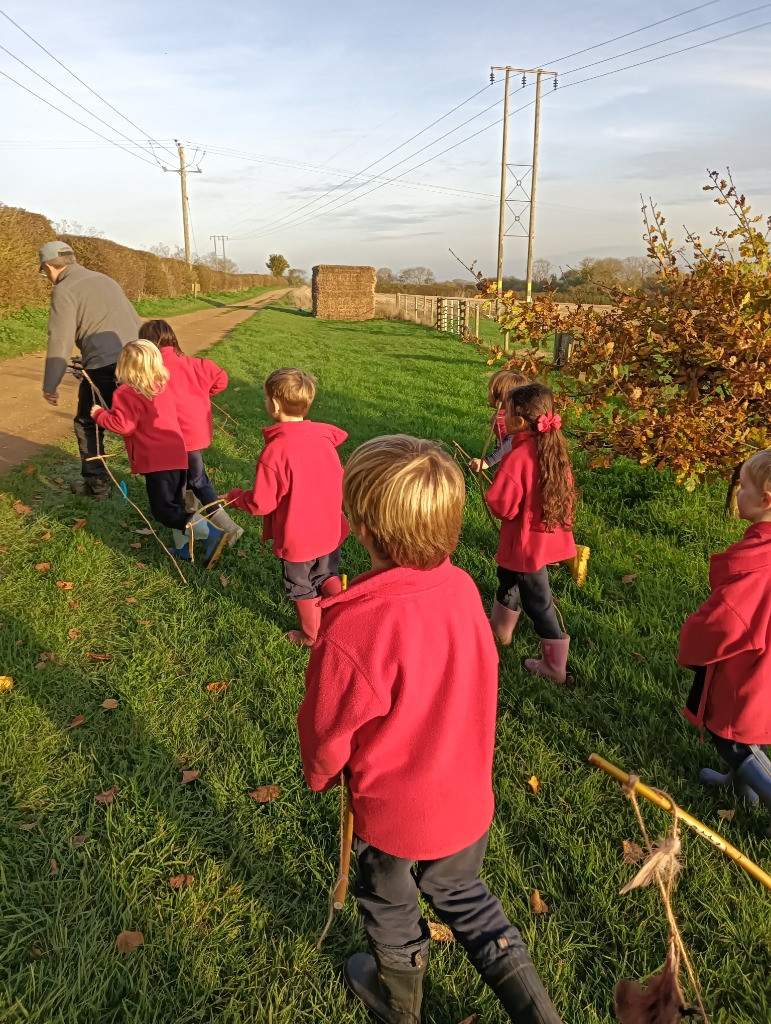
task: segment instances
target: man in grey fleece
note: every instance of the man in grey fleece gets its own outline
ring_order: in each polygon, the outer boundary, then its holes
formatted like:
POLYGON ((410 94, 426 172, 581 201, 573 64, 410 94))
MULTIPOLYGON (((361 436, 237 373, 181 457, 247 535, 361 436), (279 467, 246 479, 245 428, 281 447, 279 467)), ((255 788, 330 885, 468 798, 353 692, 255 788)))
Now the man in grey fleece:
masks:
MULTIPOLYGON (((115 364, 124 345, 137 339, 141 320, 119 285, 106 275, 89 270, 79 265, 69 243, 54 241, 45 244, 39 251, 40 272, 53 283, 48 329, 48 345, 43 385, 44 398, 52 405, 58 405, 58 388, 75 346, 81 351, 81 362, 109 407, 115 387, 115 364)), ((90 409, 97 400, 87 380, 83 379, 80 385, 77 410, 74 423, 81 458, 83 480, 71 484, 72 491, 103 501, 109 496, 110 481, 102 461, 86 461, 103 450, 103 432, 90 417, 90 409)))

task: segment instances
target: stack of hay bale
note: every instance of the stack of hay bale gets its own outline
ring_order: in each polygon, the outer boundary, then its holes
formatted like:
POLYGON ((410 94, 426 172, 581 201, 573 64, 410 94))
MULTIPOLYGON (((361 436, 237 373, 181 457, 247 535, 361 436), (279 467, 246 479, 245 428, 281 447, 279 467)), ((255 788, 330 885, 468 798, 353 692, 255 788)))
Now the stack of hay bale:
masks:
POLYGON ((341 320, 360 321, 374 319, 376 271, 373 267, 336 265, 320 265, 312 268, 312 295, 313 315, 318 318, 329 320, 341 320))

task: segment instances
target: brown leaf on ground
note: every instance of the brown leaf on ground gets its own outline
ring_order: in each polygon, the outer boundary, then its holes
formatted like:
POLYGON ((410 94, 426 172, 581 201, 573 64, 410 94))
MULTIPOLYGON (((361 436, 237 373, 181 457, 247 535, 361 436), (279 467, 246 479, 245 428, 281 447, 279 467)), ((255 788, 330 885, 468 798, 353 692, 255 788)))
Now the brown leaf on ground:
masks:
POLYGON ((42 541, 46 541, 51 539, 51 535, 50 531, 46 531, 41 537, 40 540, 42 541))
POLYGON ((433 920, 429 920, 428 925, 431 939, 435 941, 449 943, 454 941, 454 935, 451 929, 445 924, 433 920))
POLYGON ((717 816, 721 819, 730 822, 732 821, 735 815, 736 811, 733 809, 728 810, 726 809, 717 809, 717 816))
POLYGON ((148 620, 144 619, 142 620, 138 620, 139 624, 146 626, 152 626, 153 624, 153 620, 148 620))
POLYGON ((44 954, 42 949, 37 945, 33 945, 30 951, 32 956, 37 958, 41 958, 44 954))
POLYGON ((28 514, 32 512, 32 508, 18 500, 15 500, 12 506, 14 511, 19 515, 24 515, 28 514))
POLYGON ((78 608, 79 604, 76 600, 72 600, 68 602, 68 606, 69 608, 74 610, 78 608))
POLYGON ((52 482, 59 486, 63 485, 65 480, 61 477, 55 477, 52 482))
POLYGON ((187 769, 182 771, 181 784, 185 785, 194 781, 198 779, 200 775, 200 770, 191 770, 187 769))
POLYGON ((74 717, 65 727, 67 729, 71 729, 76 728, 85 723, 87 719, 83 713, 74 717))
POLYGON ((222 587, 224 588, 228 586, 230 582, 228 578, 221 574, 220 578, 220 582, 222 587))
POLYGON ((126 529, 130 526, 127 522, 121 521, 117 524, 121 527, 126 529))
POLYGON ((35 569, 40 572, 45 572, 49 570, 51 566, 51 562, 40 562, 35 565, 35 569))
POLYGON ((119 700, 112 698, 107 698, 102 702, 100 706, 104 709, 109 711, 114 710, 119 706, 119 700))
POLYGON ((545 901, 541 897, 539 890, 535 889, 532 894, 529 902, 532 913, 538 915, 548 913, 549 908, 545 901))
POLYGON ((143 944, 143 932, 123 930, 116 938, 116 948, 118 953, 125 955, 129 955, 136 949, 143 944))
POLYGON ((637 574, 629 574, 621 577, 621 584, 629 584, 633 582, 637 578, 637 574))
POLYGON ((104 653, 85 652, 84 656, 88 659, 93 661, 102 662, 106 662, 111 660, 111 655, 104 653))
POLYGON ((138 550, 142 548, 142 543, 138 542, 134 542, 129 545, 132 549, 138 550))
POLYGON ((0 553, 4 553, 3 554, 8 552, 8 548, 4 547, 0 547, 0 553))
POLYGON ((281 793, 280 787, 273 785, 259 786, 255 791, 250 792, 249 796, 258 803, 266 803, 275 800, 281 793))
POLYGON ((133 597, 129 597, 125 599, 125 602, 129 604, 137 604, 137 599, 133 597))
POLYGON ((82 545, 78 545, 76 550, 80 553, 85 552, 86 548, 82 545))
POLYGON ((634 864, 643 861, 645 857, 645 851, 637 844, 631 841, 624 839, 622 842, 622 862, 626 864, 634 864))
POLYGON ((221 692, 228 689, 230 684, 230 682, 218 681, 216 682, 212 682, 206 685, 205 689, 209 692, 221 692))
POLYGON ((57 580, 55 585, 60 589, 68 591, 73 590, 76 585, 72 582, 57 580))
POLYGON ((76 835, 71 838, 71 848, 73 851, 78 849, 84 845, 87 841, 87 835, 76 835))
POLYGON ((39 659, 34 667, 36 670, 40 670, 44 668, 47 662, 54 660, 55 657, 53 653, 49 652, 43 652, 39 655, 39 659))
POLYGON ((461 1024, 475 1024, 478 1018, 478 1014, 472 1014, 459 1023, 461 1024))
POLYGON ((149 528, 141 528, 139 529, 135 529, 134 532, 136 534, 146 536, 153 536, 153 530, 149 528))
POLYGON ((87 523, 87 518, 77 518, 71 528, 73 532, 76 532, 83 528, 87 523))
POLYGON ((95 801, 101 804, 106 805, 113 804, 115 797, 119 791, 118 787, 113 785, 113 786, 106 790, 101 792, 95 796, 95 801))
POLYGON ((142 562, 136 562, 136 567, 142 570, 146 570, 148 567, 148 565, 142 562))
POLYGON ((191 874, 181 874, 169 878, 168 885, 174 890, 178 890, 189 887, 194 883, 194 876, 191 874))
POLYGON ((59 865, 55 858, 50 858, 50 867, 49 874, 52 876, 57 876, 59 873, 59 865))
POLYGON ((14 681, 13 677, 6 675, 2 675, 0 678, 0 692, 8 691, 14 688, 14 681))
POLYGON ((81 630, 76 628, 72 628, 67 631, 68 637, 72 640, 78 639, 82 634, 81 630))
POLYGON ((633 656, 637 659, 641 661, 645 659, 643 654, 639 652, 633 652, 633 656))
POLYGON ((246 556, 246 552, 238 550, 237 555, 240 558, 245 558, 246 556))
POLYGON ((21 831, 30 831, 37 827, 37 822, 27 822, 29 823, 24 823, 19 826, 21 831))
POLYGON ((533 775, 528 781, 528 786, 534 795, 538 795, 540 790, 540 782, 537 776, 533 775))
POLYGON ((35 466, 30 465, 26 467, 25 472, 27 474, 33 474, 35 471, 35 466))

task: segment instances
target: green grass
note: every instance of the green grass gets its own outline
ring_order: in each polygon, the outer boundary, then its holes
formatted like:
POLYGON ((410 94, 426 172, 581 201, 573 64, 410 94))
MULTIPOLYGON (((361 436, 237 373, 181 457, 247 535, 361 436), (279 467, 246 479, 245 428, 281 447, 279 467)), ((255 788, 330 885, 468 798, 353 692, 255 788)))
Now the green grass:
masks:
MULTIPOLYGON (((41 350, 46 347, 47 335, 48 308, 27 308, 0 319, 0 360, 41 350)), ((148 318, 163 318, 222 306, 232 302, 239 302, 273 290, 276 286, 254 288, 242 291, 213 293, 197 297, 187 296, 141 300, 133 303, 139 314, 148 318)))
MULTIPOLYGON (((162 1024, 365 1023, 369 1018, 346 993, 339 971, 346 955, 364 944, 352 901, 338 916, 323 950, 315 951, 337 858, 337 796, 312 796, 302 780, 295 729, 307 655, 282 639, 293 620, 276 559, 260 544, 259 523, 237 513, 248 533, 213 573, 189 566, 184 587, 154 540, 134 532, 144 525, 120 499, 96 506, 72 497, 54 482, 77 472, 70 441, 3 480, 0 515, 3 622, 0 673, 15 676, 15 689, 0 695, 0 1020, 50 1024, 162 1024), (114 951, 115 936, 124 929, 143 931, 145 945, 125 960, 114 951), (276 802, 258 807, 247 792, 269 782, 283 790, 276 802), (183 872, 196 876, 192 888, 173 893, 167 879, 183 872), (93 796, 115 784, 120 792, 108 808, 93 796), (198 782, 180 786, 181 768, 200 769, 198 782), (229 681, 223 693, 207 693, 207 682, 229 681), (109 653, 110 662, 90 662, 85 653, 109 653), (108 696, 121 701, 114 712, 99 708, 108 696), (31 506, 29 515, 12 511, 14 499, 31 506), (70 837, 81 834, 89 841, 73 852, 70 837), (86 723, 68 731, 65 724, 82 713, 86 723)), ((720 519, 722 490, 678 491, 669 478, 619 460, 608 472, 589 472, 577 444, 574 463, 583 494, 575 534, 593 549, 588 582, 579 591, 561 567, 552 572, 553 589, 573 639, 572 660, 579 684, 568 690, 523 674, 518 659, 538 649, 532 628, 524 622, 511 649, 502 652, 495 780, 497 808, 484 874, 524 936, 564 1019, 572 1024, 611 1024, 613 984, 621 977, 642 978, 659 967, 666 953, 666 926, 655 890, 617 894, 635 870, 621 862, 621 840, 641 841, 630 806, 612 780, 586 763, 593 749, 669 794, 769 869, 764 813, 697 785, 698 768, 718 761, 680 714, 690 677, 675 666, 676 638, 682 620, 707 594, 708 555, 740 536, 741 525, 720 519), (527 901, 537 887, 551 911, 534 918, 527 901), (737 806, 733 822, 719 820, 716 809, 737 806), (525 784, 534 773, 542 784, 537 798, 525 784)), ((208 460, 219 490, 250 483, 265 421, 260 383, 270 369, 290 361, 316 373, 320 383, 313 416, 339 424, 351 433, 342 454, 373 434, 404 431, 480 449, 488 420, 485 359, 456 340, 403 322, 323 323, 290 309, 270 309, 249 321, 208 354, 228 369, 232 385, 219 401, 239 422, 231 437, 218 430, 208 460)), ((716 850, 686 830, 675 907, 715 1024, 756 1024, 769 1018, 771 902, 766 891, 716 850)), ((426 985, 425 1019, 432 1024, 455 1024, 474 1012, 486 1023, 504 1019, 457 946, 435 947, 426 985)), ((494 591, 494 535, 472 483, 457 562, 475 577, 488 604, 494 591)), ((342 566, 351 577, 367 567, 364 552, 348 540, 342 566)), ((664 814, 643 808, 653 837, 668 827, 664 814)), ((130 494, 144 505, 142 480, 129 479, 130 494)), ((109 461, 120 478, 128 478, 124 455, 109 461)))

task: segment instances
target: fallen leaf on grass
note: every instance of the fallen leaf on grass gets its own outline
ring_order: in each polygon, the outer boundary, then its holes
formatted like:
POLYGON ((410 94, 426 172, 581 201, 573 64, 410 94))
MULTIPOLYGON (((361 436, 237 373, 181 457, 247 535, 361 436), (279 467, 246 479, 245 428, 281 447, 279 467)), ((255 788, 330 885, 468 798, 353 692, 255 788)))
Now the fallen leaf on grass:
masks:
POLYGON ((463 1020, 460 1024, 474 1024, 478 1018, 478 1014, 472 1014, 463 1020))
POLYGON ((99 793, 94 797, 95 801, 101 804, 106 805, 112 804, 119 790, 117 786, 113 786, 108 789, 99 793))
POLYGON ((120 527, 128 529, 129 525, 127 522, 121 521, 118 524, 120 527))
POLYGON ((100 653, 86 652, 84 655, 86 658, 93 661, 102 662, 111 661, 111 655, 104 653, 100 653))
POLYGON ((645 658, 643 654, 639 652, 633 652, 633 656, 637 659, 643 661, 641 660, 645 660, 645 658))
POLYGON ((146 528, 141 528, 139 529, 135 529, 134 532, 136 534, 145 536, 149 536, 153 535, 153 530, 146 528))
POLYGON ((537 776, 533 775, 530 778, 527 783, 534 795, 538 795, 540 788, 540 782, 537 776))
POLYGON ((86 548, 84 547, 86 546, 78 545, 76 550, 80 553, 85 552, 86 548))
POLYGON ((637 844, 626 839, 622 841, 622 862, 626 864, 634 864, 643 861, 645 857, 645 851, 637 844))
POLYGON ((100 706, 104 709, 109 711, 114 710, 119 706, 119 700, 112 698, 107 698, 102 702, 100 706))
POLYGON ((255 802, 262 803, 270 802, 277 798, 281 792, 280 787, 273 785, 259 786, 255 791, 250 792, 249 795, 255 802))
POLYGON ((73 590, 76 585, 72 582, 57 580, 55 585, 60 589, 68 591, 73 590))
POLYGON ((42 562, 35 565, 35 569, 40 572, 44 572, 49 570, 51 566, 51 562, 42 562))
POLYGON ((68 602, 68 606, 69 608, 74 610, 78 608, 79 606, 78 602, 74 600, 72 600, 68 602))
POLYGON ((35 466, 29 465, 31 466, 26 467, 25 472, 27 474, 33 474, 35 471, 35 466))
POLYGON ((717 809, 717 816, 721 819, 730 822, 732 821, 736 813, 734 809, 726 810, 728 809, 717 809))
POLYGON ((135 563, 137 568, 144 570, 148 569, 148 565, 142 562, 138 562, 136 563, 135 563))
POLYGON ((242 551, 238 551, 236 555, 240 558, 245 558, 246 556, 246 552, 242 551))
POLYGON ((50 531, 46 531, 41 537, 40 540, 42 541, 46 541, 51 539, 51 535, 50 531))
POLYGON ((50 652, 43 652, 39 655, 39 659, 34 667, 36 670, 40 670, 44 668, 47 662, 54 660, 54 654, 50 652))
POLYGON ((169 877, 168 885, 174 890, 178 890, 189 887, 194 883, 194 876, 191 874, 181 874, 170 878, 169 877))
POLYGON ((531 910, 536 915, 548 913, 549 907, 542 898, 538 889, 535 889, 532 894, 529 901, 531 910))
POLYGON ((76 628, 72 628, 67 631, 68 637, 72 640, 76 640, 82 635, 82 631, 76 628))
POLYGON ((223 575, 221 576, 220 577, 220 582, 222 587, 224 588, 228 586, 229 584, 229 578, 228 578, 223 575))
POLYGON ((37 958, 41 958, 44 954, 41 948, 35 945, 31 946, 31 955, 37 958))
POLYGON ((12 676, 4 675, 0 677, 0 692, 8 691, 14 688, 14 680, 12 676))
POLYGON ((31 831, 37 826, 37 822, 27 822, 29 823, 24 823, 19 826, 21 831, 31 831))
POLYGON ((116 946, 117 952, 123 955, 128 955, 143 944, 143 932, 126 930, 121 932, 116 938, 116 946))
POLYGON ((433 920, 429 920, 428 925, 431 939, 435 941, 449 943, 454 941, 454 935, 451 929, 445 924, 433 920))
POLYGON ((133 597, 129 597, 125 599, 125 602, 129 604, 137 604, 137 599, 133 597))
POLYGON ((18 500, 15 500, 12 506, 14 511, 19 515, 25 515, 31 513, 32 511, 31 507, 25 504, 18 500))
POLYGON ((131 548, 137 550, 142 548, 142 543, 138 542, 134 542, 129 545, 131 548))
POLYGON ((57 860, 51 857, 50 862, 50 869, 49 874, 52 876, 57 876, 59 873, 59 866, 57 860))
POLYGON ((205 689, 209 692, 219 692, 229 689, 230 682, 218 681, 216 682, 212 682, 206 685, 205 689))
POLYGON ((85 723, 87 719, 84 714, 80 714, 72 719, 64 728, 71 729, 76 728, 85 723))
POLYGON ((73 851, 78 849, 84 845, 87 841, 87 835, 76 835, 71 838, 71 848, 73 851))
POLYGON ((87 519, 83 518, 77 518, 71 528, 73 532, 79 531, 81 529, 87 524, 87 519))
POLYGON ((146 626, 152 626, 153 624, 153 620, 148 620, 144 619, 146 620, 138 620, 139 624, 146 626))
POLYGON ((621 577, 621 584, 628 584, 632 582, 637 578, 637 574, 629 574, 621 577))
POLYGON ((182 770, 181 784, 185 785, 198 779, 200 775, 200 770, 182 770))
POLYGON ((64 484, 64 479, 61 477, 55 477, 57 478, 53 478, 53 482, 57 485, 60 486, 64 484))

